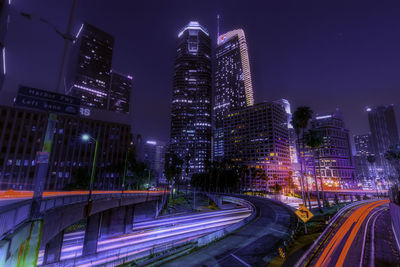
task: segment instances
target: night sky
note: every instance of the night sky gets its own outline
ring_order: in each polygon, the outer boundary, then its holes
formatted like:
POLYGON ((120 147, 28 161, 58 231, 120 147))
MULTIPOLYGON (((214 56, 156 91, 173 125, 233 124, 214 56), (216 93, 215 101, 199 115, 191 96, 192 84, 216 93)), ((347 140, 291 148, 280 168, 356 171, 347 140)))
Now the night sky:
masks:
MULTIPOLYGON (((215 47, 216 37, 216 14, 221 14, 221 33, 237 28, 243 28, 248 42, 251 68, 256 102, 286 98, 291 102, 293 108, 302 105, 310 106, 316 113, 334 111, 337 107, 342 110, 346 124, 353 135, 368 132, 368 122, 364 107, 370 104, 395 104, 398 118, 400 102, 400 1, 362 1, 348 0, 286 1, 282 0, 246 1, 227 0, 223 1, 173 1, 169 0, 121 1, 80 0, 79 9, 74 32, 77 32, 82 21, 86 21, 115 36, 113 69, 134 76, 133 90, 134 100, 134 132, 150 137, 168 141, 170 125, 169 119, 172 88, 173 64, 175 53, 175 43, 179 30, 191 20, 197 20, 211 33, 215 47)), ((16 90, 18 83, 49 90, 55 89, 63 48, 63 41, 49 26, 36 22, 29 21, 18 15, 18 11, 25 11, 47 19, 55 24, 60 30, 65 32, 71 3, 66 0, 12 0, 11 20, 6 43, 8 76, 4 90, 16 90)))

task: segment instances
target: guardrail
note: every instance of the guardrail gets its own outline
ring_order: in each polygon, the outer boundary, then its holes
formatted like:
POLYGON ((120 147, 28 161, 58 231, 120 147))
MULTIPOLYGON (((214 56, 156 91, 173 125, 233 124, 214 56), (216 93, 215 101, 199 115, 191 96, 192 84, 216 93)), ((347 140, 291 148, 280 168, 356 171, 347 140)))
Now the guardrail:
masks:
MULTIPOLYGON (((11 232, 30 219, 31 199, 25 199, 20 201, 19 201, 0 207, 0 241, 10 232, 11 232)), ((69 194, 58 196, 46 197, 42 199, 40 211, 44 213, 56 208, 88 201, 88 195, 84 194, 69 194)), ((121 192, 117 193, 97 193, 91 196, 94 201, 102 199, 115 199, 121 197, 121 192)), ((139 193, 124 193, 122 198, 143 197, 147 197, 151 195, 160 195, 165 193, 158 192, 139 193)))
POLYGON ((295 266, 296 267, 302 266, 306 266, 310 261, 315 253, 319 250, 321 246, 324 242, 327 237, 332 230, 332 225, 338 220, 341 215, 350 209, 356 206, 361 204, 371 202, 376 200, 374 199, 370 199, 372 200, 368 200, 358 201, 351 204, 347 205, 339 210, 329 221, 328 225, 325 229, 319 236, 317 239, 307 251, 303 255, 298 261, 295 266))

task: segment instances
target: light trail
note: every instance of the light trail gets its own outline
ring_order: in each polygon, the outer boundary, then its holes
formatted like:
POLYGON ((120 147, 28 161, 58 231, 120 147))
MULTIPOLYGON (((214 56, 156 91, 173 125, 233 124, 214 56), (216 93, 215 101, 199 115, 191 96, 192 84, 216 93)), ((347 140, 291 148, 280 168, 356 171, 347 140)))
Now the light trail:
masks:
MULTIPOLYGON (((82 253, 84 235, 84 231, 81 231, 65 234, 61 255, 62 261, 78 257, 74 263, 80 266, 89 266, 93 264, 100 264, 118 259, 119 258, 144 252, 148 251, 152 249, 173 243, 184 242, 224 228, 240 221, 247 217, 251 214, 251 210, 247 208, 237 208, 234 209, 185 215, 175 217, 158 219, 134 224, 132 228, 134 232, 114 237, 109 237, 98 241, 97 259, 89 257, 80 257, 82 253), (138 229, 147 229, 144 231, 138 231, 138 229), (100 260, 98 257, 107 257, 100 260)), ((44 251, 41 250, 38 263, 42 263, 44 251)))
POLYGON ((389 200, 382 200, 380 201, 376 201, 362 206, 354 211, 338 230, 327 246, 325 248, 318 260, 315 266, 327 266, 331 258, 333 253, 337 248, 347 233, 352 229, 352 230, 340 255, 340 257, 335 266, 341 266, 347 254, 351 244, 353 242, 354 238, 365 219, 365 217, 369 214, 371 210, 381 205, 385 204, 389 202, 389 200), (353 229, 354 222, 356 224, 353 229))
MULTIPOLYGON (((17 199, 32 198, 33 196, 33 191, 19 191, 10 190, 6 191, 0 191, 0 199, 17 199)), ((79 191, 51 191, 43 192, 43 197, 63 196, 72 195, 88 195, 90 191, 86 190, 81 190, 79 191)), ((169 191, 144 191, 132 190, 130 191, 124 191, 124 194, 146 194, 159 195, 167 193, 169 193, 169 191)), ((121 192, 120 190, 104 191, 99 190, 95 190, 94 189, 93 194, 120 194, 121 192)))

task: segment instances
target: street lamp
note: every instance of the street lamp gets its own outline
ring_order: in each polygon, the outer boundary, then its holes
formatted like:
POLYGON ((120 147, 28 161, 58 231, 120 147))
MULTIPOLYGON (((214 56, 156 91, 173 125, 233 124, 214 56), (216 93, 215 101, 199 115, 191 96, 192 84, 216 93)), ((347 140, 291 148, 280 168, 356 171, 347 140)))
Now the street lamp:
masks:
POLYGON ((92 200, 92 196, 93 186, 95 171, 97 155, 98 147, 98 138, 96 139, 92 137, 88 134, 83 134, 81 137, 82 141, 86 142, 90 141, 95 142, 95 150, 94 155, 92 168, 91 173, 89 189, 89 194, 88 201, 91 202, 92 200))

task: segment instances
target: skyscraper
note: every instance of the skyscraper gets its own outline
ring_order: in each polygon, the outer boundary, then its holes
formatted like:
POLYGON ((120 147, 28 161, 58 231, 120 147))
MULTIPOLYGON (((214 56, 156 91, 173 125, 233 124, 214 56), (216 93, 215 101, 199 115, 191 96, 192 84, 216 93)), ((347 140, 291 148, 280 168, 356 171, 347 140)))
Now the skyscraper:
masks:
POLYGON ((361 134, 359 135, 355 135, 354 138, 355 147, 356 151, 356 155, 363 156, 367 156, 372 154, 371 139, 371 135, 369 134, 361 134))
POLYGON ((112 70, 111 76, 111 80, 109 93, 109 97, 108 110, 128 114, 130 111, 130 101, 132 86, 132 76, 127 75, 123 75, 112 70))
POLYGON ((265 171, 269 181, 254 179, 250 177, 242 184, 243 190, 268 190, 268 186, 277 184, 285 185, 285 180, 291 170, 291 164, 289 142, 289 135, 287 125, 287 114, 283 105, 277 101, 261 103, 245 108, 229 112, 224 119, 223 130, 224 130, 225 158, 230 160, 237 165, 244 165, 250 168, 260 169, 265 171))
POLYGON ((67 94, 81 98, 81 105, 101 109, 107 109, 111 75, 112 59, 114 40, 113 36, 85 22, 79 30, 75 44, 74 51, 72 56, 71 67, 68 79, 67 94))
POLYGON ((216 53, 215 80, 215 101, 214 105, 215 121, 214 144, 214 149, 213 153, 216 160, 224 158, 223 129, 222 131, 224 117, 229 111, 254 105, 253 92, 248 51, 246 40, 243 29, 238 29, 226 33, 219 36, 217 44, 216 53))
POLYGON ((211 74, 211 42, 208 31, 196 21, 191 21, 178 35, 174 72, 172 99, 170 151, 180 157, 185 163, 189 162, 189 176, 194 173, 203 172, 205 167, 205 161, 210 159, 211 151, 211 83, 212 79, 211 74))
POLYGON ((366 110, 368 113, 368 117, 371 135, 372 150, 375 155, 378 174, 381 177, 387 178, 390 176, 395 176, 396 174, 394 169, 385 158, 384 156, 387 150, 392 146, 399 142, 399 138, 396 120, 393 105, 380 105, 382 106, 367 107, 366 110))
POLYGON ((361 134, 359 135, 354 135, 354 142, 356 151, 356 155, 353 157, 357 180, 361 183, 365 185, 367 179, 373 177, 375 173, 375 169, 372 163, 368 162, 368 157, 373 155, 371 144, 371 134, 361 134))
POLYGON ((354 186, 355 178, 354 166, 353 161, 350 144, 349 133, 348 129, 346 129, 341 115, 339 111, 328 114, 317 116, 311 122, 312 128, 322 136, 323 140, 323 144, 316 152, 314 161, 316 168, 317 176, 322 178, 330 185, 340 185, 345 188, 354 186))

